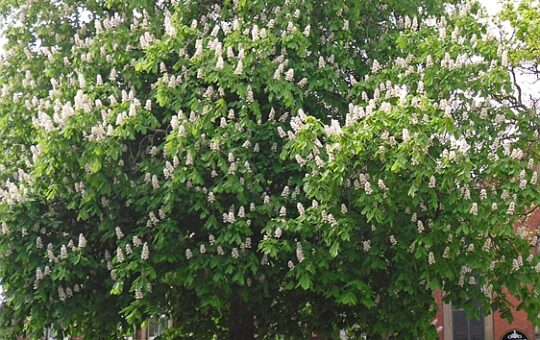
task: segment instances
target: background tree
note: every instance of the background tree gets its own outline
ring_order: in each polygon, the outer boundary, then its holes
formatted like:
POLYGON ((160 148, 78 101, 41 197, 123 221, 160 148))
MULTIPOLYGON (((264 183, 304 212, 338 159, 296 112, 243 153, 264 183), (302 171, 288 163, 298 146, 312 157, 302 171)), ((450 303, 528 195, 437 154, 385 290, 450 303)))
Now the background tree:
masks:
POLYGON ((538 79, 540 72, 538 68, 539 63, 540 49, 538 40, 540 37, 540 3, 536 0, 527 0, 516 3, 508 1, 504 3, 505 7, 500 16, 499 26, 503 32, 507 35, 504 40, 509 51, 508 55, 509 67, 516 90, 516 97, 517 105, 528 105, 538 112, 538 99, 536 95, 532 95, 527 83, 538 79))
POLYGON ((525 107, 514 107, 505 47, 487 33, 476 4, 444 5, 440 1, 394 2, 306 1, 41 1, 5 1, 1 5, 8 40, 0 74, 3 87, 0 102, 2 184, 0 214, 2 225, 0 275, 6 298, 1 315, 2 328, 37 338, 48 324, 62 333, 108 338, 127 334, 147 317, 164 314, 174 320, 170 338, 219 338, 244 339, 276 337, 304 338, 314 333, 333 338, 341 328, 356 336, 415 338, 435 336, 433 291, 444 288, 446 300, 463 304, 475 315, 474 300, 484 312, 493 307, 508 315, 505 287, 522 301, 533 321, 538 321, 540 260, 529 253, 535 235, 515 234, 514 227, 538 201, 538 115, 525 107))

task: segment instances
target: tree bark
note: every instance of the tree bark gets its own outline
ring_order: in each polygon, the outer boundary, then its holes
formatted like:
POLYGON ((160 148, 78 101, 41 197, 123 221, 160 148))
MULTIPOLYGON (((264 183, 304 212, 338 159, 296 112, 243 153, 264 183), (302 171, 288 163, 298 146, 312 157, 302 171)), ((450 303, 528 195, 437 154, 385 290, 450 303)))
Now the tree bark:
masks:
POLYGON ((249 309, 246 303, 241 298, 238 293, 233 291, 231 298, 229 309, 229 340, 255 340, 254 318, 253 314, 249 309))

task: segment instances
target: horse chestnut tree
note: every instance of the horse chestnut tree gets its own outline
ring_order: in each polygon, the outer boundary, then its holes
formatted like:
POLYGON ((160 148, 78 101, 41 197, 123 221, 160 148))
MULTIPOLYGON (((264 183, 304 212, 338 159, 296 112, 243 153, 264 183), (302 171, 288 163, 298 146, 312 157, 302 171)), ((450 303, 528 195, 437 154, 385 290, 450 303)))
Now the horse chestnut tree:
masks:
POLYGON ((0 65, 0 277, 4 299, 0 316, 3 333, 38 338, 48 326, 63 335, 80 335, 92 339, 122 337, 151 317, 164 315, 173 322, 168 338, 306 338, 313 334, 335 339, 341 330, 354 337, 364 334, 374 338, 435 338, 436 291, 443 290, 445 300, 464 305, 472 315, 494 309, 510 314, 506 291, 520 299, 531 320, 538 323, 540 304, 540 263, 531 250, 539 237, 520 227, 529 212, 539 204, 539 114, 514 98, 515 87, 508 72, 508 43, 491 35, 479 5, 471 1, 445 3, 441 1, 201 0, 57 0, 4 0, 0 6, 7 40, 0 65))

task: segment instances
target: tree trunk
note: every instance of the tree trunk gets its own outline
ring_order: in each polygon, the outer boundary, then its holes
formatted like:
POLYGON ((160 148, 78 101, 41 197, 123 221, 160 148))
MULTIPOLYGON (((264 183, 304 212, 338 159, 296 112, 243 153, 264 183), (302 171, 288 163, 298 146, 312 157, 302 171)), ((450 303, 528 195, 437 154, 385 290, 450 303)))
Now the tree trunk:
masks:
POLYGON ((255 340, 254 336, 255 332, 254 327, 254 318, 252 313, 244 302, 237 293, 233 291, 231 298, 229 310, 229 340, 255 340))

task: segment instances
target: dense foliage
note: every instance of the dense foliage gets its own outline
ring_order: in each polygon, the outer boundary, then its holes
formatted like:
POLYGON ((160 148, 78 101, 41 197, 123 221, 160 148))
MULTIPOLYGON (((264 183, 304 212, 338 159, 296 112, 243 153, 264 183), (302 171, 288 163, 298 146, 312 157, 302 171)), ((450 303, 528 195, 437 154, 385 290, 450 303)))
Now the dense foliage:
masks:
POLYGON ((530 253, 538 238, 519 227, 532 208, 540 203, 538 176, 540 116, 515 100, 513 83, 508 71, 508 44, 488 34, 484 16, 476 3, 445 4, 439 1, 322 1, 318 0, 234 1, 8 0, 0 3, 8 40, 0 69, 0 133, 1 199, 0 278, 5 297, 0 319, 4 331, 37 338, 45 327, 91 339, 120 337, 151 316, 165 315, 173 321, 170 338, 276 338, 305 338, 314 333, 334 339, 341 328, 353 338, 363 333, 373 337, 428 338, 436 336, 434 291, 443 289, 447 301, 464 305, 473 315, 496 308, 508 316, 505 288, 521 300, 531 319, 537 323, 540 309, 540 259, 530 253))

